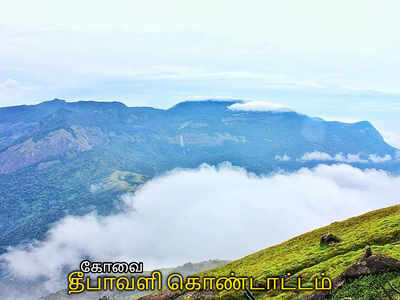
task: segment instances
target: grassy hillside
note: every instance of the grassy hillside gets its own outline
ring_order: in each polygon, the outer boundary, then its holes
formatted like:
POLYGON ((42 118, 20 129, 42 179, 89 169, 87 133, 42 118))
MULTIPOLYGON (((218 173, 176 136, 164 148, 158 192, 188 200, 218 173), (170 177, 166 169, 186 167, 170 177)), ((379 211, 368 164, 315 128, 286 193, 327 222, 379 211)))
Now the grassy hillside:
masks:
MULTIPOLYGON (((372 211, 372 212, 340 222, 335 222, 325 227, 306 233, 282 243, 257 252, 222 266, 200 273, 201 276, 227 276, 232 271, 241 276, 251 276, 260 281, 265 282, 266 276, 283 275, 289 272, 304 278, 304 282, 308 282, 318 274, 325 272, 329 277, 333 278, 337 276, 363 255, 365 246, 370 245, 374 254, 385 254, 400 260, 400 205, 372 211), (320 237, 327 233, 332 233, 343 240, 339 243, 329 246, 320 246, 320 237)), ((400 273, 391 274, 365 277, 350 284, 334 296, 335 300, 351 296, 355 299, 379 299, 373 286, 377 284, 377 280, 389 280, 396 285, 400 287, 400 273)), ((299 299, 303 294, 298 294, 291 292, 271 291, 267 293, 255 293, 256 299, 299 299)), ((243 299, 243 293, 223 292, 219 295, 224 299, 243 299)), ((381 299, 387 299, 383 295, 381 299)))

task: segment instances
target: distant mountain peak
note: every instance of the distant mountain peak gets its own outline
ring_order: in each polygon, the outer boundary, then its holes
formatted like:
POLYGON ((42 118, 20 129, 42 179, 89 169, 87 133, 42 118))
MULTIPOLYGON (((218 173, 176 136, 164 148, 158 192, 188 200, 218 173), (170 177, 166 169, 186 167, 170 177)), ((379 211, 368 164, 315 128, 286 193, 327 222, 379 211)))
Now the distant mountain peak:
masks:
POLYGON ((66 100, 61 99, 57 98, 54 98, 54 99, 46 101, 44 101, 38 104, 39 105, 54 104, 62 104, 66 103, 66 100))
POLYGON ((55 99, 48 101, 51 102, 66 102, 66 100, 61 99, 57 98, 53 98, 55 99))

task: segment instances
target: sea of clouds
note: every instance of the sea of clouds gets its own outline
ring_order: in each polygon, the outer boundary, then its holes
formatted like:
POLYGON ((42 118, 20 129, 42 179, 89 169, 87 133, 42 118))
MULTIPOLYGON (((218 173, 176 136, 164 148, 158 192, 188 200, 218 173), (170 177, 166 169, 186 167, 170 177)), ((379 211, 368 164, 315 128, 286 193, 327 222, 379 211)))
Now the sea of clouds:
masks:
POLYGON ((36 293, 44 294, 48 292, 66 288, 65 270, 78 269, 82 256, 88 256, 97 261, 143 261, 146 269, 178 265, 189 261, 194 262, 212 258, 235 259, 318 227, 372 210, 399 203, 397 194, 400 178, 378 170, 361 170, 346 164, 320 165, 312 169, 303 168, 293 173, 277 173, 267 176, 258 176, 226 163, 218 166, 202 165, 195 169, 183 169, 175 170, 147 182, 135 195, 127 194, 122 197, 124 205, 122 212, 105 217, 94 213, 80 217, 68 216, 53 226, 44 241, 10 249, 0 257, 6 275, 0 282, 0 299, 36 299, 33 293, 16 296, 16 292, 24 292, 24 288, 5 290, 10 280, 23 280, 33 287, 36 293))

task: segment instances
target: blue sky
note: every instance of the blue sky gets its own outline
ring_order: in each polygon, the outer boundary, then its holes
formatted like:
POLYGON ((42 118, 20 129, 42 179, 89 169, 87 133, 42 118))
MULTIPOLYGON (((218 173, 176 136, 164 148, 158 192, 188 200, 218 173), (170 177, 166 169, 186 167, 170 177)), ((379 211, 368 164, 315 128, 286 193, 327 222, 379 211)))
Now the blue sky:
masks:
POLYGON ((57 97, 72 100, 117 100, 131 106, 144 105, 168 107, 183 99, 192 98, 223 97, 264 100, 284 104, 300 112, 328 118, 351 121, 367 119, 371 121, 394 143, 400 143, 400 123, 397 119, 400 111, 400 38, 398 34, 400 2, 387 0, 379 1, 320 1, 316 0, 292 1, 158 1, 10 1, 2 1, 0 15, 0 106, 30 104, 57 97))

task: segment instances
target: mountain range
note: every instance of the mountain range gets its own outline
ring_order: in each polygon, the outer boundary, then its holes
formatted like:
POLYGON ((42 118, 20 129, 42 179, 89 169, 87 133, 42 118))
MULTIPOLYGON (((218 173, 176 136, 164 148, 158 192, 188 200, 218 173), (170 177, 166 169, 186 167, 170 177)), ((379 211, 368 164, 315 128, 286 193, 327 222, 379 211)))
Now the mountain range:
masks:
POLYGON ((129 192, 134 192, 150 178, 176 168, 194 168, 203 163, 214 165, 227 161, 257 174, 267 174, 278 171, 292 171, 304 167, 312 167, 319 163, 349 163, 361 168, 379 168, 394 172, 399 172, 398 150, 386 143, 378 131, 367 121, 352 123, 330 122, 288 110, 272 110, 237 109, 235 105, 247 103, 240 100, 219 101, 215 100, 181 102, 168 109, 157 109, 150 107, 129 107, 119 102, 101 102, 87 101, 71 102, 56 99, 38 104, 0 108, 0 220, 0 253, 5 251, 6 247, 34 239, 42 239, 51 224, 68 215, 82 215, 94 210, 103 215, 119 211, 120 195, 129 192))

